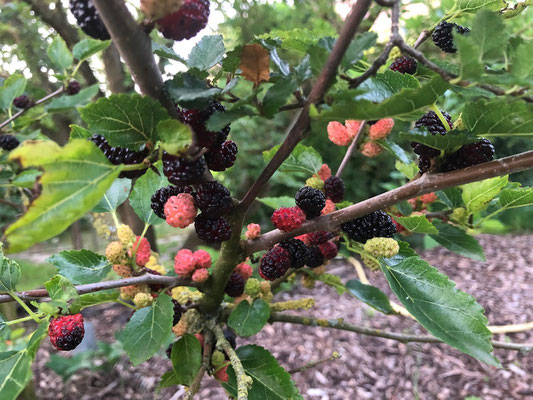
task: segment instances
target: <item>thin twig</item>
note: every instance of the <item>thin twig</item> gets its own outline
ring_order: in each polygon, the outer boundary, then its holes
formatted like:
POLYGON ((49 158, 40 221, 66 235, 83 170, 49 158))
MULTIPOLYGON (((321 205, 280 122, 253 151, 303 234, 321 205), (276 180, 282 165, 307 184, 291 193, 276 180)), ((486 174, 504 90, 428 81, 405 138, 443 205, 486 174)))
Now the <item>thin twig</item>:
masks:
POLYGON ((300 367, 293 369, 289 370, 288 373, 292 375, 297 373, 304 372, 307 370, 311 369, 321 364, 336 360, 342 357, 341 356, 338 352, 334 351, 330 357, 310 362, 300 367))
POLYGON ((245 372, 242 364, 237 354, 225 337, 223 332, 220 326, 216 325, 211 329, 213 329, 216 339, 217 346, 220 346, 228 356, 230 358, 230 362, 234 370, 237 382, 237 400, 248 400, 248 391, 252 383, 252 379, 245 372))
POLYGON ((213 333, 208 329, 204 334, 204 343, 202 361, 200 368, 197 373, 188 391, 184 397, 183 396, 184 400, 192 400, 198 391, 199 391, 201 382, 204 376, 206 371, 210 364, 211 355, 213 346, 213 333))
POLYGON ((321 100, 328 89, 331 82, 335 75, 345 53, 357 29, 367 12, 372 0, 358 0, 354 5, 332 50, 321 73, 313 87, 309 96, 306 106, 304 106, 297 119, 281 146, 243 198, 240 203, 241 209, 247 210, 269 180, 283 162, 302 139, 308 130, 310 125, 309 106, 321 100))
POLYGON ((367 125, 367 121, 363 120, 356 134, 347 150, 343 159, 336 173, 336 177, 340 177, 347 164, 351 158, 354 152, 357 147, 358 140, 367 125))
MULTIPOLYGON (((427 335, 411 335, 358 326, 343 322, 343 318, 337 319, 319 319, 311 317, 305 317, 280 313, 272 313, 268 322, 278 322, 289 323, 308 326, 328 328, 353 332, 364 335, 384 338, 399 341, 405 343, 409 342, 432 343, 443 343, 443 341, 433 336, 427 335)), ((497 341, 492 341, 492 345, 496 348, 500 348, 510 350, 515 350, 527 352, 533 350, 533 343, 517 343, 497 341)))
MULTIPOLYGON (((167 287, 186 286, 193 287, 197 287, 197 284, 189 280, 181 279, 177 277, 156 275, 148 273, 137 277, 127 278, 96 283, 80 285, 74 286, 79 294, 85 294, 105 290, 119 288, 125 286, 143 284, 155 284, 164 285, 167 287)), ((19 298, 25 301, 33 300, 48 297, 50 293, 45 289, 38 289, 15 293, 19 298)), ((6 303, 14 300, 8 295, 0 295, 0 303, 6 303)))
POLYGON ((275 280, 271 283, 271 290, 272 292, 276 289, 283 283, 294 273, 297 271, 296 269, 292 268, 290 268, 283 276, 275 280))
POLYGON ((365 200, 348 207, 306 222, 299 228, 290 232, 283 232, 276 229, 262 235, 255 240, 246 242, 245 254, 248 256, 258 251, 268 249, 277 243, 307 233, 317 231, 334 231, 340 224, 396 204, 402 201, 428 193, 451 187, 526 170, 533 168, 533 150, 448 173, 426 174, 400 187, 365 200))
POLYGON ((0 199, 0 203, 3 204, 7 205, 13 208, 15 208, 21 211, 22 211, 24 210, 24 206, 5 199, 0 199))
POLYGON ((0 124, 0 129, 4 128, 6 126, 22 115, 29 110, 43 103, 64 92, 64 88, 62 87, 40 99, 26 108, 22 109, 16 113, 11 117, 1 123, 0 124))
POLYGON ((298 102, 300 103, 290 104, 286 105, 279 108, 279 111, 284 111, 297 109, 302 108, 305 106, 305 102, 298 102))

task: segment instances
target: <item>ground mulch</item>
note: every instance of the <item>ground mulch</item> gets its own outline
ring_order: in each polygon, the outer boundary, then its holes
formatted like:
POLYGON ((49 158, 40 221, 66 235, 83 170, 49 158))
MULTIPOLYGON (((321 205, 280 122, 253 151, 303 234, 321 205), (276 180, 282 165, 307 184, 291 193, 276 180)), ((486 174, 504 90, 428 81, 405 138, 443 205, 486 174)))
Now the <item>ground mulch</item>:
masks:
MULTIPOLYGON (((379 399, 394 400, 425 399, 452 400, 475 396, 482 400, 533 399, 533 354, 502 350, 494 351, 503 365, 502 369, 487 366, 443 344, 407 344, 335 330, 277 323, 265 327, 262 332, 249 339, 239 339, 238 344, 256 343, 270 350, 286 369, 296 368, 314 360, 326 358, 336 351, 343 355, 340 359, 294 375, 295 382, 305 399, 379 399)), ((513 324, 533 321, 533 235, 492 236, 484 235, 479 238, 486 251, 487 262, 477 262, 461 257, 441 248, 423 252, 422 256, 456 282, 459 288, 473 295, 485 309, 491 325, 513 324)), ((38 353, 34 369, 34 381, 39 399, 70 400, 109 399, 179 399, 183 393, 183 388, 169 388, 156 393, 159 376, 171 366, 163 354, 134 368, 125 357, 109 371, 99 372, 80 370, 67 383, 45 366, 52 349, 46 341, 38 353)), ((314 309, 299 314, 327 318, 343 317, 346 322, 369 327, 411 334, 426 334, 425 330, 412 320, 397 316, 389 317, 376 312, 347 294, 340 296, 332 289, 320 283, 312 290, 298 287, 291 292, 277 295, 276 301, 313 296, 318 300, 314 309)), ((114 341, 114 333, 124 325, 129 315, 123 308, 101 307, 86 314, 86 319, 94 324, 97 340, 114 341)), ((227 398, 220 386, 211 378, 206 378, 198 399, 223 399, 227 398)), ((329 271, 340 275, 344 281, 356 278, 354 267, 342 262, 335 262, 328 267, 329 271)), ((518 342, 533 342, 533 331, 503 335, 496 335, 494 339, 518 342)), ((393 297, 383 276, 371 273, 371 282, 393 297)))

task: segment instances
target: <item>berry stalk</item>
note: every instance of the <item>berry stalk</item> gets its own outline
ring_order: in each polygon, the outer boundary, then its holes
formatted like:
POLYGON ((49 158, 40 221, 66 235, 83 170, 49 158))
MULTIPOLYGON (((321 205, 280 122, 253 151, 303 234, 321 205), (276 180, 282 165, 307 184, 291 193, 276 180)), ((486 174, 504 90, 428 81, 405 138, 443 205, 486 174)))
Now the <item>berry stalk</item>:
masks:
POLYGON ((451 129, 447 120, 440 110, 436 105, 437 104, 433 104, 431 107, 431 108, 435 113, 444 127, 447 133, 448 132, 451 130, 451 129))

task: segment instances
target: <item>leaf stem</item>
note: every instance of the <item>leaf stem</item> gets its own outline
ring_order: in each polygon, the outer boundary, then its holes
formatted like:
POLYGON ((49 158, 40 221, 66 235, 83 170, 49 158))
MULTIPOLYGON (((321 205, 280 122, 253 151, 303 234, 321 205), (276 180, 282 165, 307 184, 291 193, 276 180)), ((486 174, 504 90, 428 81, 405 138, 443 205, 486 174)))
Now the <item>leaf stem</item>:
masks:
POLYGON ((448 122, 440 110, 435 103, 433 104, 432 104, 431 108, 435 113, 444 127, 446 131, 447 132, 451 130, 451 129, 448 122))
POLYGON ((114 301, 117 303, 129 308, 133 310, 137 310, 138 309, 134 306, 124 301, 119 298, 118 298, 114 301))
POLYGON ((9 292, 9 295, 29 314, 30 318, 34 320, 35 322, 40 323, 40 319, 37 314, 34 313, 20 298, 15 292, 9 292))
POLYGON ((304 372, 321 364, 336 360, 340 358, 341 358, 341 354, 340 354, 336 351, 334 351, 331 356, 326 358, 310 362, 300 367, 293 369, 289 370, 288 373, 292 375, 293 374, 297 373, 304 372))
MULTIPOLYGON (((32 320, 34 320, 34 319, 31 315, 29 316, 28 316, 6 322, 6 325, 9 326, 24 322, 32 320)), ((40 323, 40 320, 39 321, 40 323)))

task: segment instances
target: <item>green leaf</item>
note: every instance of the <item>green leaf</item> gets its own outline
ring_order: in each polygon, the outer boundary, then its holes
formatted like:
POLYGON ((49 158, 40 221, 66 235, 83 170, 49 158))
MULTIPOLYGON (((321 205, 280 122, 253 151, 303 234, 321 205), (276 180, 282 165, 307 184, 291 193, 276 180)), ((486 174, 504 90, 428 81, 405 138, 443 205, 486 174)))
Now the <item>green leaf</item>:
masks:
POLYGON ((11 331, 4 316, 1 313, 0 316, 0 339, 1 341, 5 340, 9 338, 11 334, 11 331))
POLYGON ((501 192, 499 197, 499 201, 502 208, 507 209, 515 208, 533 205, 533 188, 529 187, 524 188, 505 189, 501 192))
POLYGON ((351 91, 355 96, 350 100, 338 101, 331 108, 322 110, 316 117, 320 121, 340 121, 348 119, 373 120, 388 117, 398 117, 407 116, 411 113, 434 103, 448 88, 449 84, 439 76, 434 76, 419 87, 415 88, 405 88, 380 103, 376 104, 371 100, 365 99, 358 99, 356 94, 361 90, 351 91))
POLYGON ((0 292, 8 292, 16 290, 16 285, 20 279, 21 273, 20 266, 16 262, 5 257, 1 248, 0 249, 0 292))
POLYGON ((257 199, 258 201, 275 210, 282 207, 293 207, 295 206, 295 202, 294 197, 284 196, 280 196, 282 197, 269 197, 259 198, 257 199))
POLYGON ((155 214, 151 207, 151 195, 161 188, 168 186, 169 183, 162 170, 162 162, 158 162, 154 164, 160 174, 155 173, 152 169, 148 169, 146 173, 136 180, 135 184, 130 196, 130 203, 136 213, 144 223, 154 225, 164 221, 155 214))
POLYGON ((33 188, 35 182, 40 175, 42 175, 42 171, 35 169, 29 169, 21 172, 15 177, 11 183, 15 186, 19 187, 28 188, 33 188))
POLYGON ((456 187, 452 187, 454 188, 449 188, 439 191, 436 193, 439 199, 446 204, 449 208, 457 208, 463 206, 462 193, 460 189, 456 187))
POLYGON ((385 314, 391 315, 395 313, 386 294, 376 287, 369 285, 364 284, 357 280, 350 280, 345 285, 351 295, 362 301, 368 305, 385 314))
POLYGON ((117 340, 121 342, 133 365, 137 365, 151 358, 161 347, 165 342, 171 333, 173 313, 173 306, 171 301, 171 297, 166 294, 161 293, 151 307, 145 307, 140 309, 135 312, 124 329, 116 334, 117 340))
POLYGON ((96 95, 99 91, 99 87, 98 83, 88 87, 81 90, 78 94, 72 95, 65 95, 58 98, 53 99, 50 103, 45 106, 45 110, 49 112, 61 112, 66 111, 72 108, 83 106, 89 103, 96 95))
MULTIPOLYGON (((283 369, 269 351, 259 346, 253 345, 240 346, 236 351, 238 356, 242 363, 245 373, 253 379, 253 383, 248 393, 249 400, 304 400, 292 380, 290 374, 283 369)), ((237 398, 237 387, 234 370, 228 367, 229 381, 222 386, 234 397, 237 398)))
POLYGON ((213 96, 223 91, 219 88, 208 87, 205 81, 203 81, 189 74, 183 74, 181 75, 177 75, 171 80, 166 81, 164 84, 165 89, 171 99, 175 102, 183 106, 190 108, 195 108, 200 109, 205 107, 213 96))
POLYGON ((69 126, 71 129, 70 137, 69 138, 70 140, 75 139, 87 139, 91 138, 92 134, 90 131, 78 125, 73 124, 69 126))
MULTIPOLYGON (((285 173, 294 172, 303 172, 309 174, 314 174, 319 170, 323 163, 320 155, 313 147, 300 144, 298 144, 289 156, 283 163, 278 170, 285 173)), ((267 163, 271 160, 281 145, 277 145, 270 150, 263 152, 263 160, 267 163)))
POLYGON ((263 104, 262 111, 265 116, 269 118, 273 117, 278 111, 281 106, 285 105, 293 93, 298 87, 297 81, 289 77, 282 79, 278 80, 274 85, 269 88, 263 100, 263 104))
POLYGON ((159 388, 164 388, 174 386, 179 384, 179 381, 174 371, 175 370, 171 370, 166 372, 161 376, 161 382, 160 380, 159 388))
POLYGON ((363 52, 371 47, 376 43, 377 39, 377 34, 372 32, 363 32, 365 33, 358 34, 351 42, 343 58, 342 65, 343 67, 347 67, 357 63, 363 56, 363 52))
POLYGON ((91 57, 91 56, 107 49, 111 43, 111 40, 102 41, 100 40, 96 40, 91 38, 87 38, 77 43, 73 48, 73 55, 77 60, 81 61, 91 57))
POLYGON ((0 353, 0 398, 5 399, 16 399, 30 381, 32 377, 31 363, 34 358, 40 343, 47 333, 48 323, 44 322, 39 325, 36 331, 33 332, 26 348, 19 351, 9 351, 0 353))
POLYGON ((398 93, 403 89, 407 88, 416 89, 420 87, 418 79, 411 75, 407 74, 403 74, 389 70, 386 70, 384 73, 378 74, 366 81, 362 83, 359 91, 363 93, 356 96, 358 100, 363 99, 378 103, 388 99, 398 93))
POLYGON ((424 129, 414 129, 407 132, 402 132, 398 134, 398 137, 404 140, 414 142, 421 143, 433 148, 441 150, 451 150, 456 149, 465 144, 478 142, 479 138, 467 132, 450 131, 445 135, 434 135, 424 129))
POLYGON ((42 168, 44 172, 40 179, 42 187, 40 196, 34 200, 26 213, 5 231, 10 253, 24 250, 36 243, 46 240, 62 232, 96 205, 108 188, 120 173, 120 166, 112 165, 101 151, 91 142, 84 140, 74 139, 62 148, 52 141, 38 141, 26 142, 10 153, 10 159, 19 161, 23 168, 34 167, 42 168))
POLYGON ((469 235, 463 230, 455 226, 437 221, 433 222, 439 232, 431 237, 432 238, 444 247, 458 254, 479 261, 485 261, 485 257, 483 249, 475 238, 469 235))
POLYGON ((470 102, 465 105, 461 117, 466 129, 479 136, 493 137, 522 136, 533 136, 533 104, 520 101, 513 101, 498 99, 493 99, 489 100, 483 99, 475 102, 470 102))
POLYGON ((225 49, 222 35, 213 35, 211 36, 205 36, 194 46, 189 55, 187 65, 191 68, 197 68, 201 70, 207 70, 221 61, 225 53, 225 49))
POLYGON ((171 118, 170 120, 160 121, 157 127, 158 134, 160 138, 160 146, 170 154, 177 155, 184 152, 189 146, 192 140, 192 132, 189 126, 171 118))
POLYGON ((19 74, 14 74, 7 78, 4 82, 2 87, 0 87, 0 110, 8 110, 12 106, 12 102, 14 98, 19 96, 23 94, 27 84, 27 80, 23 75, 19 74))
POLYGON ((482 57, 481 50, 478 45, 470 36, 464 36, 460 34, 455 34, 454 30, 454 45, 457 49, 460 61, 460 69, 459 80, 470 80, 475 81, 479 79, 484 72, 484 66, 482 62, 482 57))
POLYGON ((71 66, 73 62, 73 57, 64 40, 58 35, 54 39, 48 48, 47 53, 52 63, 62 71, 71 66))
POLYGON ((456 0, 455 5, 456 9, 464 12, 468 12, 473 13, 483 8, 486 8, 490 10, 497 11, 502 8, 506 4, 501 0, 456 0))
POLYGON ((226 126, 234 121, 244 117, 257 115, 256 110, 250 107, 246 106, 238 106, 240 107, 233 108, 224 112, 216 112, 212 114, 208 121, 206 125, 207 129, 214 132, 221 130, 226 126))
POLYGON ((99 213, 108 212, 112 212, 116 210, 128 197, 131 189, 131 179, 116 179, 111 186, 106 192, 103 197, 99 202, 91 211, 99 213))
POLYGON ((228 320, 228 324, 239 336, 246 337, 253 336, 261 330, 267 322, 270 316, 270 307, 264 300, 258 299, 251 304, 247 301, 240 302, 236 308, 232 312, 228 320))
POLYGON ((118 290, 106 290, 108 291, 103 291, 91 293, 80 295, 79 302, 79 306, 80 310, 89 307, 105 303, 112 302, 116 301, 119 297, 120 293, 118 290))
POLYGON ((188 386, 194 381, 195 376, 201 365, 202 357, 202 347, 198 339, 193 335, 186 333, 172 346, 171 357, 174 373, 178 384, 182 384, 188 386))
POLYGON ((515 77, 522 81, 527 82, 533 79, 533 63, 531 59, 533 55, 533 41, 525 41, 517 47, 512 58, 511 65, 512 63, 511 72, 515 77))
POLYGON ((156 41, 152 41, 152 52, 157 55, 164 58, 173 60, 181 62, 181 63, 186 65, 187 64, 186 60, 185 60, 178 55, 173 49, 163 45, 155 42, 156 41))
POLYGON ((79 295, 72 283, 66 278, 60 275, 56 275, 44 284, 47 290, 54 306, 60 307, 62 313, 68 314, 71 306, 78 307, 79 295))
MULTIPOLYGON (((397 144, 392 141, 388 138, 387 139, 378 141, 379 144, 399 161, 405 164, 411 164, 411 159, 406 151, 401 147, 397 144)), ((418 173, 418 166, 417 171, 418 173)))
POLYGON ((80 369, 91 369, 94 365, 91 359, 94 357, 94 352, 90 351, 84 351, 84 352, 76 354, 71 357, 65 357, 55 354, 51 354, 49 359, 45 366, 51 369, 63 379, 63 381, 66 381, 80 369))
POLYGON ((418 173, 419 169, 417 164, 413 162, 404 163, 398 160, 397 160, 395 164, 395 168, 409 179, 413 179, 418 173))
POLYGON ((83 249, 79 250, 63 251, 58 254, 54 254, 46 260, 58 269, 58 273, 69 279, 73 284, 82 284, 95 283, 100 281, 107 275, 111 268, 110 264, 105 257, 88 250, 83 249))
POLYGON ((136 150, 148 142, 155 143, 158 139, 157 126, 160 121, 169 119, 169 115, 159 102, 149 97, 145 97, 135 94, 121 94, 113 95, 108 98, 102 98, 80 110, 82 118, 88 125, 89 129, 94 133, 103 135, 108 141, 110 145, 130 148, 136 150))
POLYGON ((415 216, 408 216, 402 217, 398 216, 394 216, 395 220, 409 231, 414 233, 431 234, 437 234, 438 232, 437 228, 423 215, 417 215, 415 216))
POLYGON ((487 327, 487 321, 483 309, 472 296, 457 289, 454 283, 446 276, 417 256, 409 256, 401 253, 396 257, 381 260, 381 267, 394 293, 411 314, 416 318, 418 322, 434 335, 453 347, 490 365, 500 366, 499 362, 492 354, 491 334, 487 327))
POLYGON ((492 199, 496 197, 505 186, 507 186, 508 180, 508 175, 505 176, 497 177, 464 185, 461 186, 462 192, 462 198, 468 211, 472 213, 485 210, 492 199))

